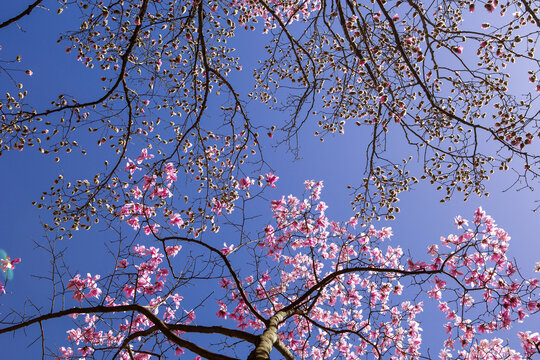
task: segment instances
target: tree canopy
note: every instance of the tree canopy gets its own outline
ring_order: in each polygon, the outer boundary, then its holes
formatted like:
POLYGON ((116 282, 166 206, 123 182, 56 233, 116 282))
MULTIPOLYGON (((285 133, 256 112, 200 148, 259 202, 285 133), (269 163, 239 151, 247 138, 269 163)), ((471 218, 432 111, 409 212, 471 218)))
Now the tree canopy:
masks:
MULTIPOLYGON (((393 231, 377 222, 397 218, 399 196, 424 180, 440 191, 441 201, 488 195, 490 175, 506 171, 514 189, 533 190, 539 180, 540 160, 537 144, 539 119, 540 69, 535 49, 540 31, 538 1, 399 1, 307 0, 303 1, 235 0, 165 1, 161 0, 59 1, 37 0, 0 21, 0 31, 23 29, 41 10, 57 10, 58 22, 66 25, 58 40, 67 58, 81 63, 99 86, 90 90, 81 80, 76 90, 44 95, 24 84, 38 77, 23 56, 13 54, 19 45, 5 38, 0 56, 0 78, 7 95, 0 100, 0 153, 37 150, 60 161, 78 152, 103 161, 86 180, 60 175, 33 205, 46 211, 43 217, 44 241, 37 246, 47 251, 53 266, 46 278, 54 289, 47 312, 37 305, 31 313, 1 309, 0 334, 16 332, 58 318, 74 318, 66 343, 53 350, 46 345, 47 333, 39 334, 43 357, 147 359, 172 358, 186 352, 207 359, 268 359, 273 348, 285 359, 367 358, 522 359, 540 354, 540 334, 519 330, 520 350, 515 350, 499 337, 501 332, 539 312, 538 281, 522 275, 516 262, 507 256, 509 237, 481 207, 469 219, 456 217, 457 233, 429 246, 427 256, 414 256, 389 242, 393 231), (350 179, 350 218, 333 220, 327 216, 321 181, 306 180, 304 196, 279 196, 279 177, 266 157, 272 145, 290 150, 290 160, 307 155, 301 150, 309 131, 322 141, 360 127, 355 160, 343 166, 362 167, 362 177, 350 179), (98 275, 72 273, 76 259, 64 257, 59 241, 77 237, 78 230, 102 230, 114 263, 98 275), (416 318, 427 302, 433 302, 446 318, 447 339, 433 355, 422 347, 421 324, 416 318), (264 44, 265 52, 250 54, 258 63, 237 55, 249 53, 253 37, 264 44), (281 114, 270 121, 252 116, 254 107, 262 105, 271 114, 281 114), (246 203, 262 204, 256 214, 246 203), (194 334, 212 334, 208 341, 194 334)), ((2 254, 2 271, 11 273, 21 259, 2 254)), ((0 282, 0 293, 10 289, 0 282)))

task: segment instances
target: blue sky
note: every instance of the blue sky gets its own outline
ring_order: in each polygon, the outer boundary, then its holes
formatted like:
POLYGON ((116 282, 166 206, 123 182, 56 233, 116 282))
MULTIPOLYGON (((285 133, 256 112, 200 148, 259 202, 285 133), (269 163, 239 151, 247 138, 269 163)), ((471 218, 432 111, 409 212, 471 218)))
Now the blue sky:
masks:
MULTIPOLYGON (((75 153, 62 159, 58 164, 53 161, 54 157, 42 155, 30 148, 20 152, 6 152, 0 158, 0 226, 3 230, 0 247, 13 257, 22 257, 22 263, 17 266, 14 278, 8 285, 8 294, 0 298, 0 305, 16 306, 26 297, 37 300, 38 305, 46 305, 51 289, 47 281, 41 281, 33 275, 45 274, 50 265, 44 253, 36 248, 34 241, 40 243, 45 242, 39 216, 48 216, 31 205, 50 185, 59 173, 72 178, 83 178, 92 174, 92 170, 99 167, 107 155, 94 150, 87 158, 75 153)), ((396 221, 384 225, 394 228, 393 242, 416 254, 425 254, 426 247, 454 230, 453 217, 459 214, 469 219, 477 206, 483 206, 512 237, 510 254, 518 260, 524 275, 532 275, 533 266, 538 260, 540 225, 537 214, 532 212, 536 197, 529 190, 501 192, 515 180, 510 172, 494 175, 488 186, 491 194, 488 198, 471 197, 465 204, 459 194, 451 202, 443 204, 439 201, 442 195, 427 184, 421 183, 409 192, 401 194, 399 204, 401 211, 396 221)), ((267 195, 273 199, 290 193, 300 195, 303 191, 303 181, 307 179, 324 180, 323 198, 329 206, 329 217, 346 221, 352 214, 348 186, 360 183, 365 160, 362 129, 351 124, 347 126, 345 135, 329 137, 322 143, 312 135, 316 129, 314 123, 308 123, 301 133, 301 159, 296 161, 284 146, 274 148, 272 139, 263 140, 265 158, 280 178, 277 189, 267 195)), ((67 11, 58 18, 55 14, 56 7, 48 9, 36 9, 32 16, 19 22, 20 28, 13 26, 0 30, 1 59, 8 59, 17 54, 22 54, 24 67, 32 69, 32 78, 21 72, 18 76, 24 80, 25 87, 32 90, 29 98, 32 102, 45 105, 58 93, 69 93, 88 100, 101 92, 98 71, 88 69, 64 53, 65 44, 56 44, 58 33, 66 28, 62 21, 70 22, 71 13, 67 11)), ((68 247, 67 259, 73 260, 73 272, 96 273, 111 263, 111 257, 104 254, 103 242, 111 234, 94 230, 89 232, 78 232, 73 240, 63 240, 59 245, 68 247)), ((245 59, 243 76, 233 79, 239 84, 250 79, 249 65, 253 64, 262 50, 263 42, 258 42, 262 35, 253 32, 239 36, 239 57, 245 59), (249 49, 240 47, 241 42, 250 43, 249 49)), ((19 351, 34 340, 19 332, 15 338, 0 335, 0 346, 4 357, 14 359, 28 359, 41 350, 36 343, 23 353, 19 351)), ((251 117, 261 122, 282 117, 287 114, 267 111, 262 105, 250 104, 251 117)), ((65 325, 61 321, 47 326, 57 346, 65 346, 65 325)), ((18 2, 7 2, 0 6, 1 21, 22 8, 18 2)), ((0 89, 11 88, 8 79, 0 74, 0 89)), ((392 151, 397 154, 404 150, 396 143, 392 151)), ((138 155, 138 149, 130 148, 132 158, 138 155)), ((269 218, 270 212, 259 209, 269 218)))

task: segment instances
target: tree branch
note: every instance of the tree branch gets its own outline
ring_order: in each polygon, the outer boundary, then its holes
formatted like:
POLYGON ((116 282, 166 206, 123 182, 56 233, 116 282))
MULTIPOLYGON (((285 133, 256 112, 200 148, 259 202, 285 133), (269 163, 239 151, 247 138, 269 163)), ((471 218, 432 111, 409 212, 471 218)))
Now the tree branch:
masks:
POLYGON ((0 24, 0 29, 6 27, 22 18, 23 17, 29 15, 35 7, 36 7, 44 0, 36 0, 35 2, 31 4, 23 11, 19 14, 14 17, 7 20, 0 24))
MULTIPOLYGON (((92 307, 78 308, 73 308, 47 314, 4 328, 0 329, 0 334, 12 332, 46 320, 59 318, 72 314, 118 313, 119 312, 134 311, 140 313, 147 317, 154 324, 155 328, 161 332, 167 339, 176 344, 199 355, 208 359, 223 360, 237 360, 237 359, 223 355, 211 352, 189 341, 183 339, 174 333, 174 326, 163 322, 148 308, 137 304, 129 304, 131 305, 105 306, 101 305, 92 307)), ((247 338, 249 337, 247 333, 240 335, 238 330, 227 329, 229 334, 233 334, 247 338)), ((215 328, 216 331, 218 327, 194 327, 199 328, 200 332, 209 331, 209 328, 215 328)))

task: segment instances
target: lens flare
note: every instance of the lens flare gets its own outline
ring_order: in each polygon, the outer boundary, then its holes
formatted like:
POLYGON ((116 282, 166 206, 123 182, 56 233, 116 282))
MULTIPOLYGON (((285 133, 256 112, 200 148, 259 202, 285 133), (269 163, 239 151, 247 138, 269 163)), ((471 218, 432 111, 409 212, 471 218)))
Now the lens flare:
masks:
MULTIPOLYGON (((0 268, 2 271, 3 276, 5 280, 9 280, 13 279, 13 270, 10 268, 5 268, 2 266, 0 268)), ((9 256, 7 254, 3 249, 0 249, 0 260, 9 260, 9 256)))

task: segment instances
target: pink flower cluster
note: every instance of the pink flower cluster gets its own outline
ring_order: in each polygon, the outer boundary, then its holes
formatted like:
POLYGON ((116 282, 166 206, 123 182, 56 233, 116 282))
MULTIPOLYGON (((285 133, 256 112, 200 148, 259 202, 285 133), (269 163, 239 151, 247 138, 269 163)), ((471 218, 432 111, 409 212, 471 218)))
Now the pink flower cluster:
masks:
MULTIPOLYGON (((327 207, 320 199, 322 182, 307 181, 305 199, 298 199, 292 195, 270 202, 275 224, 264 227, 264 235, 257 245, 262 253, 274 260, 275 267, 257 271, 259 280, 247 279, 242 284, 262 313, 271 316, 279 309, 286 309, 301 298, 309 312, 294 317, 294 325, 283 325, 279 338, 302 359, 324 359, 340 355, 347 359, 360 359, 370 351, 375 355, 391 351, 395 359, 419 358, 422 341, 422 329, 416 318, 424 309, 423 301, 399 301, 395 298, 403 293, 405 279, 414 279, 409 286, 412 290, 422 278, 432 287, 427 290, 428 297, 439 302, 439 309, 450 321, 444 325, 449 335, 440 354, 441 359, 460 357, 468 359, 521 359, 521 355, 498 341, 477 339, 483 334, 508 329, 512 323, 540 310, 537 302, 538 280, 520 282, 516 277, 516 267, 506 256, 510 238, 480 207, 474 212, 473 229, 467 228, 470 222, 458 216, 454 220, 460 233, 441 238, 440 243, 428 247, 430 259, 417 261, 405 257, 401 247, 381 246, 393 236, 391 228, 375 229, 372 225, 359 234, 355 229, 359 222, 354 218, 342 223, 328 219, 325 214, 327 207), (321 329, 345 329, 362 334, 361 338, 344 335, 338 336, 321 329), (486 313, 479 315, 474 310, 474 305, 482 303, 486 313), (319 335, 314 338, 316 324, 320 324, 319 335)), ((235 283, 223 277, 219 285, 228 291, 228 300, 219 300, 217 317, 234 319, 240 328, 260 326, 236 289, 235 283)), ((539 333, 521 332, 519 336, 526 354, 534 353, 539 333)), ((235 246, 225 244, 222 253, 229 254, 235 246)))
POLYGON ((8 271, 9 270, 13 270, 15 269, 15 265, 21 262, 21 258, 18 258, 12 259, 8 256, 6 255, 4 259, 0 259, 0 269, 4 272, 8 271))
MULTIPOLYGON (((144 175, 142 179, 131 187, 129 194, 136 200, 143 198, 143 192, 148 195, 150 199, 158 198, 165 199, 172 197, 171 189, 175 181, 177 181, 177 170, 173 163, 169 162, 164 165, 164 169, 156 174, 144 175), (158 178, 162 181, 158 184, 158 178)), ((141 226, 141 221, 148 222, 142 228, 145 235, 155 234, 159 231, 160 225, 156 223, 149 223, 148 220, 156 215, 154 207, 149 206, 134 202, 128 202, 121 208, 120 215, 125 216, 127 224, 137 231, 141 226), (139 219, 143 216, 143 220, 139 219)), ((135 164, 141 164, 146 160, 154 158, 154 155, 148 153, 148 151, 145 147, 141 152, 141 155, 136 158, 136 163, 130 159, 125 169, 131 175, 142 169, 135 164)), ((183 222, 179 214, 171 214, 171 223, 180 226, 183 222)))
POLYGON ((78 274, 73 278, 69 280, 68 284, 67 289, 73 291, 73 299, 80 301, 84 299, 93 297, 97 298, 101 295, 102 291, 98 286, 97 282, 100 278, 100 275, 96 275, 92 277, 88 272, 87 277, 82 279, 80 274, 78 274))
MULTIPOLYGON (((6 255, 4 259, 0 259, 0 270, 4 272, 11 271, 15 269, 15 265, 21 262, 21 258, 17 258, 13 259, 6 255)), ((2 282, 0 280, 0 295, 4 294, 6 293, 5 288, 2 282)))
MULTIPOLYGON (((135 259, 141 259, 130 265, 126 259, 119 261, 117 268, 129 273, 135 272, 137 276, 134 282, 126 282, 122 288, 126 299, 120 304, 114 302, 118 300, 107 295, 106 302, 109 307, 130 304, 133 299, 135 292, 140 293, 148 298, 148 307, 152 309, 155 314, 159 313, 160 309, 164 309, 162 317, 164 321, 178 321, 178 318, 186 324, 193 322, 196 316, 193 310, 184 310, 185 315, 179 317, 177 312, 184 297, 168 293, 164 287, 169 273, 168 269, 161 268, 164 256, 157 248, 138 245, 132 249, 135 259)), ((141 314, 132 316, 128 314, 123 316, 124 321, 118 323, 116 329, 110 329, 110 323, 102 322, 107 325, 108 331, 97 330, 100 321, 97 315, 86 315, 83 323, 76 328, 67 331, 67 339, 77 347, 78 354, 82 357, 91 356, 96 346, 103 345, 108 347, 120 345, 127 335, 132 332, 144 330, 153 325, 147 317, 141 314)), ((72 297, 78 301, 102 293, 97 286, 98 275, 93 277, 89 274, 83 280, 79 274, 69 281, 68 288, 76 294, 72 297), (89 289, 88 293, 84 292, 89 289)), ((74 351, 72 347, 60 347, 58 359, 67 359, 74 357, 74 351)), ((175 256, 181 249, 180 245, 166 247, 167 256, 175 256)), ((124 351, 119 354, 121 359, 131 360, 130 354, 124 351)), ((144 359, 147 354, 134 352, 134 359, 144 359)), ((75 314, 72 318, 76 319, 80 315, 75 314)), ((137 302, 141 302, 140 296, 137 302)))
MULTIPOLYGON (((84 324, 77 328, 73 329, 67 331, 67 339, 78 346, 81 342, 85 345, 77 348, 77 352, 83 357, 90 356, 94 351, 93 346, 102 345, 112 346, 120 344, 124 336, 121 334, 115 336, 112 330, 110 330, 106 333, 102 331, 96 331, 96 324, 99 318, 95 315, 91 315, 87 314, 84 320, 84 324)), ((62 354, 61 358, 70 358, 74 353, 70 347, 65 348, 63 347, 59 349, 62 354)))
MULTIPOLYGON (((540 310, 538 299, 539 280, 519 279, 516 267, 507 257, 510 238, 482 208, 476 209, 472 222, 458 216, 453 220, 459 232, 441 238, 439 243, 428 246, 426 258, 420 260, 407 257, 399 246, 389 245, 394 232, 388 227, 377 229, 371 225, 359 230, 356 216, 342 222, 327 218, 327 205, 321 200, 322 182, 306 181, 306 193, 302 199, 291 195, 270 202, 274 221, 263 228, 260 239, 251 245, 255 256, 266 261, 254 262, 253 272, 242 280, 234 276, 225 276, 218 281, 221 292, 217 300, 216 318, 235 321, 238 329, 260 331, 264 326, 254 311, 269 318, 282 310, 297 311, 279 326, 279 339, 298 357, 304 359, 322 359, 337 357, 353 360, 389 354, 395 360, 420 358, 423 330, 418 319, 424 308, 424 301, 434 300, 447 320, 445 326, 448 336, 439 355, 440 359, 522 359, 522 355, 511 349, 494 335, 540 310), (400 299, 405 288, 423 295, 413 300, 400 299), (492 334, 490 339, 482 339, 482 334, 492 334), (482 303, 482 313, 474 308, 482 303)), ((192 309, 179 310, 182 297, 167 290, 168 269, 162 268, 165 257, 174 257, 182 250, 181 245, 166 245, 163 254, 158 248, 139 245, 132 248, 132 260, 119 260, 116 270, 127 278, 119 287, 117 299, 107 295, 107 306, 125 305, 148 300, 147 307, 166 322, 190 324, 197 318, 192 309)), ((97 330, 94 319, 67 333, 71 342, 84 344, 78 350, 82 356, 90 355, 96 345, 114 341, 121 342, 130 332, 147 330, 153 323, 146 315, 122 316, 123 322, 107 333, 97 330)), ((96 282, 100 277, 81 279, 78 275, 67 285, 78 301, 101 294, 96 282)), ((519 332, 519 336, 525 356, 537 353, 538 333, 519 332)), ((228 242, 212 250, 222 254, 222 261, 232 261, 231 253, 242 254, 245 245, 228 242)), ((137 203, 123 207, 123 216, 155 215, 155 211, 137 203)), ((184 226, 180 214, 168 211, 166 215, 170 226, 184 226)), ((143 358, 149 354, 121 351, 120 359, 143 358)), ((246 177, 236 188, 247 190, 254 182, 246 177)), ((268 188, 273 186, 278 177, 266 177, 268 188)), ((63 357, 70 357, 74 351, 69 348, 61 350, 63 357)), ((174 353, 181 354, 184 350, 178 346, 174 353)))

